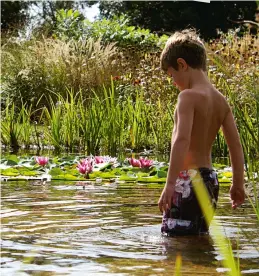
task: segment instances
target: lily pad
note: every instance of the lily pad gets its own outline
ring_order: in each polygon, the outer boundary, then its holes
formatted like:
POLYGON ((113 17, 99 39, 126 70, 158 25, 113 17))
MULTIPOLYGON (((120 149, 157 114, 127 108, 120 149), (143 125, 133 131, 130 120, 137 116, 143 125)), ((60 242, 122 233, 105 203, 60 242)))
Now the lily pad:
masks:
POLYGON ((1 169, 0 174, 4 176, 18 176, 20 174, 18 170, 14 168, 10 168, 6 169, 1 169))
POLYGON ((223 177, 218 179, 219 183, 231 183, 231 180, 229 178, 223 177))
POLYGON ((138 180, 138 177, 134 176, 136 177, 127 175, 123 175, 121 176, 120 176, 119 180, 122 181, 127 181, 134 182, 138 180))
POLYGON ((164 183, 166 182, 166 178, 159 178, 155 176, 156 177, 143 177, 138 179, 138 182, 153 183, 164 183))
POLYGON ((233 176, 232 172, 223 172, 222 175, 228 178, 232 178, 232 174, 233 176))
POLYGON ((24 168, 20 168, 18 169, 20 174, 20 175, 27 176, 35 176, 40 174, 36 171, 31 170, 25 167, 24 168))
POLYGON ((166 178, 167 176, 167 171, 159 170, 157 173, 157 177, 160 178, 166 178))
POLYGON ((52 168, 49 172, 49 173, 52 177, 60 175, 65 173, 62 169, 55 167, 57 168, 52 168))
POLYGON ((63 174, 61 175, 56 175, 52 177, 52 180, 62 180, 66 181, 71 180, 86 180, 82 177, 78 177, 70 174, 63 174))
POLYGON ((213 163, 213 167, 216 169, 222 169, 226 167, 226 165, 225 164, 213 163))
POLYGON ((139 178, 142 177, 149 177, 149 174, 147 173, 142 172, 138 172, 137 175, 139 178))
POLYGON ((13 166, 18 164, 19 162, 19 160, 17 156, 15 155, 10 155, 5 157, 7 161, 6 164, 6 165, 13 166))

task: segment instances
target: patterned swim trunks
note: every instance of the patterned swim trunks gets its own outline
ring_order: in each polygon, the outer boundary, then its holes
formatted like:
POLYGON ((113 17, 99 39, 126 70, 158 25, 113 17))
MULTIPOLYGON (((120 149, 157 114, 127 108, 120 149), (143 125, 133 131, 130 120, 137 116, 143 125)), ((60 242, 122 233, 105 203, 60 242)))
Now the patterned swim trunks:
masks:
MULTIPOLYGON (((170 235, 177 235, 200 234, 208 232, 208 227, 199 204, 192 186, 191 175, 198 172, 195 170, 190 170, 186 171, 181 171, 176 181, 175 189, 174 194, 172 200, 172 204, 171 209, 166 212, 164 212, 162 222, 161 232, 170 235)), ((219 189, 219 185, 216 172, 213 170, 206 168, 199 168, 198 170, 208 191, 213 209, 215 210, 218 198, 219 189)))

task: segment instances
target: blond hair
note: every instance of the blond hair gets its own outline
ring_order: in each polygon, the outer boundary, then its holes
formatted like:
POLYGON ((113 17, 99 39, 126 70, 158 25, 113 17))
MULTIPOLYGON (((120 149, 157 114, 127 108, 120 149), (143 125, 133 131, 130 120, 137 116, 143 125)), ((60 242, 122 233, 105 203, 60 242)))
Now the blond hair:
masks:
POLYGON ((185 29, 185 30, 174 33, 167 41, 160 58, 160 65, 162 69, 167 72, 168 68, 172 67, 176 70, 178 70, 178 66, 177 61, 178 58, 183 58, 189 66, 195 69, 201 69, 206 72, 207 68, 207 58, 205 46, 194 29, 185 29))

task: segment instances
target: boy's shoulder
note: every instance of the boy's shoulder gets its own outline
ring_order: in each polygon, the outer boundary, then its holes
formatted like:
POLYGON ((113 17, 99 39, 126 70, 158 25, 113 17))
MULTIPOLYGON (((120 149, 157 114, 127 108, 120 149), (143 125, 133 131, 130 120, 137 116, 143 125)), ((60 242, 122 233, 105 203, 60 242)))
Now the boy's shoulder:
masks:
POLYGON ((186 100, 190 99, 194 101, 198 100, 198 101, 202 98, 212 97, 220 99, 222 102, 223 103, 228 104, 227 100, 224 95, 215 88, 206 91, 196 90, 198 89, 189 88, 191 89, 186 89, 180 92, 178 96, 178 99, 181 100, 186 100))
POLYGON ((195 89, 186 89, 182 91, 181 91, 178 96, 178 101, 196 101, 197 99, 200 100, 200 98, 204 97, 204 94, 203 94, 199 91, 195 89))
POLYGON ((178 96, 178 105, 191 107, 196 108, 204 108, 207 104, 212 103, 217 106, 217 111, 220 112, 227 113, 230 109, 229 102, 228 104, 227 100, 223 94, 219 92, 216 88, 214 88, 209 91, 203 91, 195 89, 186 89, 180 92, 178 96))

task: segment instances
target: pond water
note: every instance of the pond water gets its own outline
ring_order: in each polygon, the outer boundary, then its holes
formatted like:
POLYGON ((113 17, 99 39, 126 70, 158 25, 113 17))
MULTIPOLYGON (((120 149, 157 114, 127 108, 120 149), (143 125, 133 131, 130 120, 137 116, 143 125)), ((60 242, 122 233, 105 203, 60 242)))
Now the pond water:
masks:
MULTIPOLYGON (((157 204, 163 185, 154 184, 106 183, 98 184, 94 183, 87 185, 85 189, 70 182, 52 182, 42 186, 35 182, 4 182, 2 186, 2 203, 1 210, 2 216, 1 275, 169 275, 173 275, 176 257, 179 253, 182 257, 182 275, 224 275, 224 270, 220 261, 221 257, 214 246, 210 236, 191 237, 167 237, 160 234, 161 215, 158 209, 157 204)), ((247 201, 243 207, 233 211, 229 202, 227 187, 221 187, 219 203, 216 215, 221 221, 226 235, 230 238, 235 253, 239 250, 240 265, 242 273, 249 275, 259 275, 259 247, 258 226, 254 212, 247 201)))

